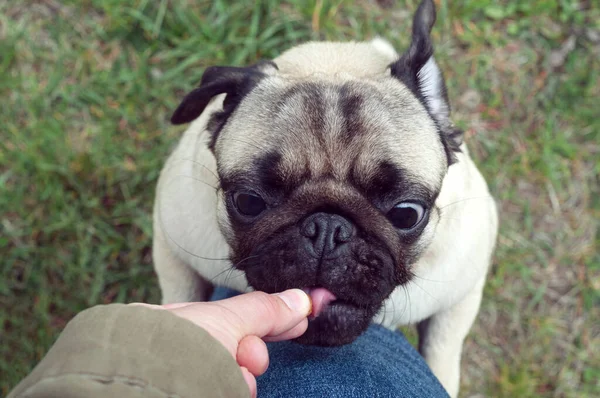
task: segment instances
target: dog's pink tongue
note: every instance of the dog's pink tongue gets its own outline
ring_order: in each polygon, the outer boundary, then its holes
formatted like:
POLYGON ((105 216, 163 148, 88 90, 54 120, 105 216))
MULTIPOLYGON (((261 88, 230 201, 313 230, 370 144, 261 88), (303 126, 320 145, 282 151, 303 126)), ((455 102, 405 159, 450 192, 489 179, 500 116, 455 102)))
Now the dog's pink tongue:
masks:
POLYGON ((316 317, 333 301, 337 299, 335 295, 328 290, 320 287, 316 288, 306 289, 311 299, 312 303, 312 311, 311 316, 316 317))

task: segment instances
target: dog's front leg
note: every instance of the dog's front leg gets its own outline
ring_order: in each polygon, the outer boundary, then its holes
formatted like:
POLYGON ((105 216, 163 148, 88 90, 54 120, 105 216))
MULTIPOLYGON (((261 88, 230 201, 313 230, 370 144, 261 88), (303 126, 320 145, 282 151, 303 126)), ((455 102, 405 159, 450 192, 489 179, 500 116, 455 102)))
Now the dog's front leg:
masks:
POLYGON ((185 302, 207 301, 213 290, 213 286, 193 269, 179 258, 172 250, 167 243, 163 232, 159 225, 155 223, 153 241, 153 260, 161 289, 162 297, 162 304, 185 302))
POLYGON ((460 364, 463 342, 469 331, 475 319, 480 307, 485 280, 483 278, 468 295, 451 307, 434 315, 418 324, 419 340, 419 350, 436 376, 445 388, 451 397, 457 397, 460 385, 460 364))

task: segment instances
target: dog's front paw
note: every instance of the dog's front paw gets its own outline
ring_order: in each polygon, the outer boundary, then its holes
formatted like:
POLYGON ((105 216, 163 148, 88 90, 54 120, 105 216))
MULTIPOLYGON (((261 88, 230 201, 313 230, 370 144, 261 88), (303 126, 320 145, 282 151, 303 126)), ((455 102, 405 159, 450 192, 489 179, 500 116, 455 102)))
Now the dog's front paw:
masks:
POLYGON ((431 358, 426 358, 427 362, 434 374, 451 397, 456 398, 458 395, 460 384, 460 353, 453 358, 449 357, 442 359, 442 356, 437 356, 435 359, 431 358))

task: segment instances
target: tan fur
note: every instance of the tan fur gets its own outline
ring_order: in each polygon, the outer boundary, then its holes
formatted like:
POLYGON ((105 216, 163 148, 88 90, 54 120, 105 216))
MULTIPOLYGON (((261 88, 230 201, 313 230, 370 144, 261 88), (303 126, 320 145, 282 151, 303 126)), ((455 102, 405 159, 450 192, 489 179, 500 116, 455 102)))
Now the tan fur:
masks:
POLYGON ((328 80, 335 79, 344 80, 350 78, 354 79, 373 78, 389 74, 388 67, 398 56, 393 47, 381 39, 376 39, 370 42, 310 42, 302 44, 285 52, 274 60, 277 65, 282 76, 291 80, 299 80, 324 78, 328 80), (326 56, 315 58, 314 54, 326 54, 326 56))
POLYGON ((310 82, 336 83, 343 82, 350 83, 365 94, 366 105, 361 111, 370 124, 370 128, 376 132, 355 141, 349 146, 340 143, 341 114, 335 105, 339 95, 334 89, 324 89, 325 97, 328 106, 324 143, 317 140, 310 130, 302 99, 293 98, 278 114, 278 119, 284 119, 291 128, 284 131, 273 131, 281 127, 281 120, 272 120, 269 116, 273 102, 272 98, 296 84, 282 77, 285 73, 284 69, 281 76, 272 77, 251 93, 236 111, 236 115, 221 133, 215 149, 224 170, 242 170, 248 168, 261 151, 266 152, 272 147, 275 139, 284 152, 284 159, 290 168, 303 167, 307 161, 311 170, 318 173, 330 165, 335 176, 341 178, 348 174, 350 163, 356 156, 360 156, 362 171, 368 173, 371 165, 379 162, 383 151, 393 151, 398 163, 404 168, 412 171, 417 179, 433 188, 441 184, 440 176, 445 166, 444 155, 434 124, 427 116, 426 110, 402 84, 384 73, 371 80, 351 76, 341 79, 322 74, 319 79, 310 82), (336 163, 327 163, 333 158, 336 163), (410 148, 420 148, 416 152, 410 148))

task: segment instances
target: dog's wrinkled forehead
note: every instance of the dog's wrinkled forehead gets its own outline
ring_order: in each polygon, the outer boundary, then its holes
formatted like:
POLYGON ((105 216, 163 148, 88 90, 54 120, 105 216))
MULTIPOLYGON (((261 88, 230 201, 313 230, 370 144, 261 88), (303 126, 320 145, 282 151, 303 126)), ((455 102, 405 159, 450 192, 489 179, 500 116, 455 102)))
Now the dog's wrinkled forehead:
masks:
POLYGON ((438 190, 446 168, 444 149, 434 122, 415 96, 401 84, 391 79, 380 81, 304 81, 291 83, 279 77, 266 78, 245 98, 220 134, 215 150, 221 173, 226 176, 266 167, 276 167, 283 179, 292 183, 301 179, 327 177, 342 180, 362 178, 367 179, 381 170, 382 165, 391 165, 433 190, 438 190))

